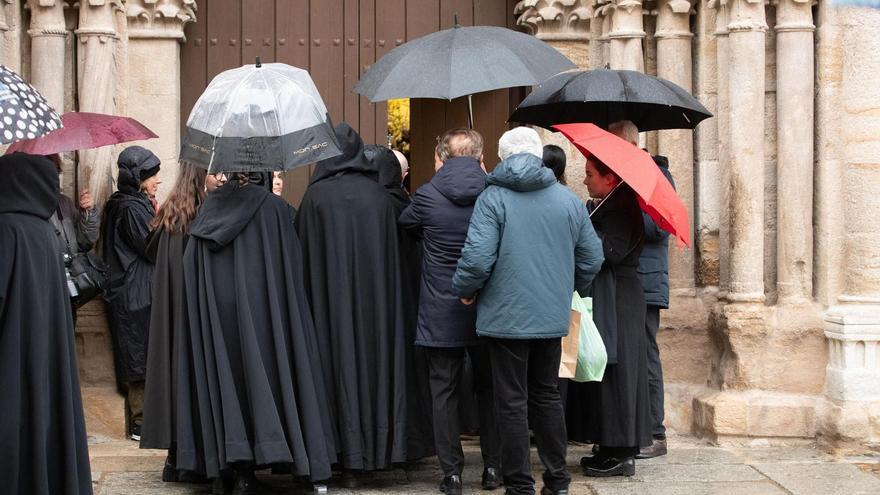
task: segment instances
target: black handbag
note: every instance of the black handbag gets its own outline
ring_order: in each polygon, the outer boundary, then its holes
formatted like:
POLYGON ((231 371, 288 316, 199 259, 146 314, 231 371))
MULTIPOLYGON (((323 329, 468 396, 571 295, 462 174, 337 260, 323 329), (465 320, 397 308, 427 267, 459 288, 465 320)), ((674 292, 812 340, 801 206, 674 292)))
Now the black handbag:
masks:
POLYGON ((103 294, 109 284, 109 270, 107 266, 101 258, 92 252, 80 253, 73 256, 69 268, 71 278, 77 289, 78 295, 71 300, 77 309, 82 306, 99 295, 103 294))

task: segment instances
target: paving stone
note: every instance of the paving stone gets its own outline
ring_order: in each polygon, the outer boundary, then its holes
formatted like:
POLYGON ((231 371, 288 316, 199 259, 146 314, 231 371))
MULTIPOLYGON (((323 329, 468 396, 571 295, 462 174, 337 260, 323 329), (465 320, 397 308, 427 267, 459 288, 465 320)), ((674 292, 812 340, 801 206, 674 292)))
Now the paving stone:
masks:
POLYGON ((592 493, 599 495, 714 495, 722 494, 727 495, 784 495, 788 493, 771 482, 747 482, 733 483, 717 482, 713 483, 685 482, 679 483, 659 482, 604 484, 592 484, 592 493))
POLYGON ((732 448, 724 449, 733 454, 743 462, 750 464, 763 463, 782 463, 786 462, 803 463, 829 462, 833 460, 832 456, 822 451, 814 446, 788 446, 784 447, 744 448, 732 448))
MULTIPOLYGON (((655 465, 642 465, 637 462, 635 476, 629 478, 623 477, 606 478, 601 480, 597 479, 591 482, 598 484, 605 484, 628 483, 633 481, 642 482, 741 482, 768 481, 766 477, 751 467, 743 464, 718 465, 704 464, 677 464, 655 465)), ((582 478, 584 476, 579 474, 577 476, 582 478)))
POLYGON ((772 464, 755 464, 755 468, 774 481, 796 495, 824 495, 834 493, 853 495, 875 495, 880 494, 880 479, 870 474, 863 472, 853 465, 840 463, 774 463, 772 464))
POLYGON ((636 460, 637 467, 644 465, 687 464, 742 464, 742 460, 733 453, 722 449, 709 447, 700 447, 696 448, 670 448, 667 455, 658 457, 652 459, 636 460))

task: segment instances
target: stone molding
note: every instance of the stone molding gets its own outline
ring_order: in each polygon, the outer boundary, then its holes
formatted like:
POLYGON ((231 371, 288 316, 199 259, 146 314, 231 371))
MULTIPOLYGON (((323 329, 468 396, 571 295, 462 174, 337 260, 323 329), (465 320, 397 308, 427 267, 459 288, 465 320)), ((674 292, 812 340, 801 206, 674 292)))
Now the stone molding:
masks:
POLYGON ((640 0, 614 0, 605 7, 604 11, 606 15, 611 17, 611 29, 607 36, 608 39, 642 39, 646 37, 644 29, 642 3, 640 0))
POLYGON ((12 0, 0 0, 0 32, 7 32, 10 28, 6 20, 6 8, 7 4, 12 4, 12 0))
POLYGON ((529 34, 546 41, 565 40, 588 40, 590 36, 590 23, 594 13, 591 0, 521 0, 515 5, 514 14, 518 16, 517 25, 524 27, 529 34))
POLYGON ((815 26, 813 23, 812 6, 816 4, 816 0, 773 0, 772 3, 776 8, 776 24, 774 28, 776 32, 811 32, 815 31, 815 26))
POLYGON ((122 0, 84 0, 80 5, 79 26, 74 32, 80 40, 81 43, 86 43, 89 37, 97 37, 101 43, 105 43, 112 39, 118 39, 114 18, 116 12, 123 11, 125 7, 122 0))
POLYGON ((826 395, 831 399, 843 401, 880 401, 880 305, 871 305, 847 304, 829 308, 825 315, 825 335, 828 340, 829 350, 829 358, 826 373, 826 395))
POLYGON ((30 27, 27 32, 31 38, 46 37, 65 37, 69 34, 64 17, 64 9, 69 8, 68 2, 61 0, 28 0, 26 6, 31 10, 31 16, 30 27))
POLYGON ((727 0, 729 15, 728 32, 766 32, 768 28, 766 21, 765 3, 764 0, 727 0))
POLYGON ((184 29, 185 25, 196 20, 197 5, 195 0, 127 0, 126 5, 126 14, 128 18, 128 38, 164 39, 177 39, 181 41, 185 40, 184 29))
POLYGON ((696 13, 692 6, 691 0, 660 0, 658 8, 651 10, 650 14, 657 16, 657 26, 654 37, 658 39, 689 39, 695 37, 690 28, 690 16, 696 13))

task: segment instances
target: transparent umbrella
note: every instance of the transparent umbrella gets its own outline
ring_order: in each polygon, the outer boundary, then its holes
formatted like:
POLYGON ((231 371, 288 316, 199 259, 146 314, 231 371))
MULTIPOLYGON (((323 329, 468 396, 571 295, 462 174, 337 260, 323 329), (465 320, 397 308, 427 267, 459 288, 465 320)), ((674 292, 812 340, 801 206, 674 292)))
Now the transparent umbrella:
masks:
POLYGON ((207 168, 211 172, 258 172, 287 170, 319 161, 340 154, 331 122, 324 103, 307 71, 281 63, 260 64, 259 58, 255 64, 225 71, 214 78, 196 103, 188 119, 179 159, 207 168))

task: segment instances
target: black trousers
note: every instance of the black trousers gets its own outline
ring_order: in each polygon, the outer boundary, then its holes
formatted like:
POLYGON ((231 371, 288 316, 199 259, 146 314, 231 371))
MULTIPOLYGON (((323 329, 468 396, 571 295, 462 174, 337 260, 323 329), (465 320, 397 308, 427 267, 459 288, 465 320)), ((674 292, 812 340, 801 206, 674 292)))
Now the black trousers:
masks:
POLYGON ((571 479, 566 469, 567 434, 563 408, 558 387, 558 376, 561 353, 561 338, 549 339, 518 340, 510 339, 489 339, 489 347, 495 391, 495 401, 502 448, 502 470, 506 494, 531 495, 535 493, 530 460, 529 409, 532 413, 531 426, 534 432, 539 456, 545 468, 543 479, 544 485, 553 490, 567 489, 571 479))
POLYGON ((664 423, 665 410, 664 405, 664 388, 662 367, 657 339, 660 317, 660 307, 648 304, 646 310, 647 358, 648 381, 653 438, 665 438, 666 434, 664 423))
POLYGON ((464 348, 428 348, 431 393, 433 402, 433 423, 436 451, 445 477, 455 474, 461 475, 464 464, 464 456, 460 440, 461 428, 459 409, 461 390, 460 384, 466 351, 473 365, 474 375, 473 388, 478 402, 480 442, 484 467, 500 468, 501 459, 500 442, 495 415, 492 375, 487 348, 483 345, 464 348))

